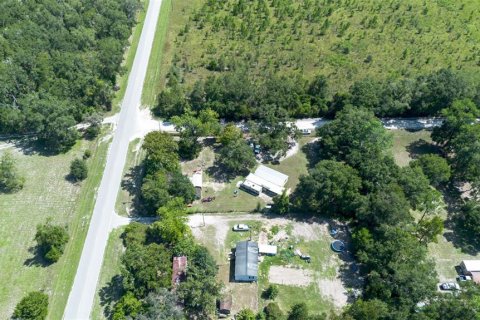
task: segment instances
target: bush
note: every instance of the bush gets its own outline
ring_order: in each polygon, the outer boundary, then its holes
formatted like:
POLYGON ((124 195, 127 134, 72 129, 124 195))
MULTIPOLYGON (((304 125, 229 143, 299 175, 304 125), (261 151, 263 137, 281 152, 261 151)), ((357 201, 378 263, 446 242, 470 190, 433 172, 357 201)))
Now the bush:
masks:
POLYGON ((271 285, 265 290, 264 295, 264 297, 267 299, 273 300, 278 296, 279 290, 277 286, 275 285, 271 285))
POLYGON ((78 159, 73 160, 70 166, 70 175, 74 181, 81 181, 86 179, 88 175, 88 169, 85 160, 76 158, 78 159))
POLYGON ((37 225, 37 231, 35 237, 39 251, 48 262, 53 263, 59 260, 59 259, 63 253, 65 246, 69 239, 68 234, 65 227, 57 226, 51 224, 50 219, 43 225, 37 225))
POLYGON ((84 161, 85 160, 91 157, 92 153, 91 150, 87 149, 88 150, 85 150, 83 157, 84 161))
POLYGON ((15 308, 13 316, 13 319, 30 320, 42 320, 46 318, 48 311, 48 296, 42 292, 34 291, 36 292, 31 292, 20 301, 15 308))
POLYGON ((236 314, 235 319, 238 320, 255 320, 255 314, 252 310, 248 309, 243 309, 238 313, 236 314))
POLYGON ((20 176, 17 169, 16 165, 15 160, 12 155, 8 152, 3 154, 0 160, 0 192, 4 192, 9 193, 18 191, 22 189, 25 181, 24 177, 20 176))
POLYGON ((264 310, 266 320, 278 320, 283 319, 283 314, 279 307, 277 303, 273 303, 273 302, 267 305, 264 310))

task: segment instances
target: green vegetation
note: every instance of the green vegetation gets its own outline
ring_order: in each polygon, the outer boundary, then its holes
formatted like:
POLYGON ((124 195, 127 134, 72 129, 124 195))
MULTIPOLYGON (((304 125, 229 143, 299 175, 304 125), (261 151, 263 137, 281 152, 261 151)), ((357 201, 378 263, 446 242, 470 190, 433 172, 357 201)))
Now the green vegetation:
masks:
POLYGON ((112 100, 112 108, 111 113, 115 113, 119 111, 120 105, 124 97, 127 86, 128 80, 136 53, 142 31, 147 10, 149 4, 149 0, 139 0, 140 4, 141 2, 140 10, 138 10, 136 19, 137 23, 135 25, 132 29, 131 36, 129 40, 129 47, 125 51, 123 58, 121 69, 121 73, 117 75, 116 80, 116 84, 119 88, 112 100))
POLYGON ((57 262, 60 258, 64 251, 66 243, 68 242, 69 237, 67 231, 65 227, 58 226, 51 223, 51 219, 48 219, 46 223, 42 225, 37 225, 37 231, 35 236, 35 240, 37 243, 37 249, 42 256, 50 263, 57 262))
POLYGON ((24 293, 40 289, 50 293, 49 315, 52 319, 61 318, 75 274, 77 264, 80 257, 84 239, 86 235, 89 218, 93 209, 95 192, 100 182, 106 157, 107 143, 96 141, 81 141, 76 144, 72 150, 67 153, 53 156, 46 156, 36 153, 30 154, 14 151, 14 155, 18 169, 25 177, 25 187, 15 194, 0 194, 0 212, 2 212, 2 223, 0 227, 0 246, 3 252, 0 267, 3 271, 0 275, 1 286, 0 291, 0 318, 7 318, 11 316, 15 305, 24 293), (64 253, 58 262, 47 267, 42 266, 42 260, 37 259, 34 248, 35 244, 34 237, 37 225, 43 224, 48 217, 52 217, 52 224, 68 226, 70 241, 66 244, 64 253), (71 161, 84 153, 88 149, 92 151, 92 156, 88 163, 90 175, 81 185, 74 185, 66 179, 71 161), (19 237, 19 233, 30 236, 19 237))
POLYGON ((46 318, 48 311, 48 295, 44 293, 40 292, 31 292, 26 296, 18 303, 16 307, 13 315, 13 319, 26 320, 43 320, 46 318))
POLYGON ((121 270, 121 258, 125 249, 121 235, 125 232, 125 226, 112 231, 109 236, 98 284, 91 317, 93 319, 106 319, 110 310, 112 310, 115 301, 119 300, 122 293, 118 286, 120 280, 115 276, 120 274, 121 270))
POLYGON ((146 153, 144 164, 146 174, 143 178, 141 189, 142 204, 145 208, 147 214, 153 214, 170 200, 175 197, 181 198, 184 203, 191 203, 195 197, 195 191, 193 186, 189 179, 181 173, 179 168, 178 145, 169 134, 158 131, 150 133, 146 136, 142 147, 146 153))
MULTIPOLYGON (((473 70, 478 62, 475 45, 479 26, 474 13, 478 8, 478 4, 472 1, 456 2, 449 1, 427 2, 412 0, 406 2, 397 0, 390 3, 379 3, 375 1, 358 2, 298 1, 294 0, 266 2, 258 0, 252 2, 231 0, 219 2, 201 1, 186 7, 188 21, 171 22, 179 27, 175 51, 178 66, 185 65, 197 72, 185 75, 189 84, 194 79, 209 74, 209 70, 233 69, 242 61, 249 62, 249 72, 266 69, 273 73, 279 72, 290 75, 300 71, 311 77, 320 70, 332 80, 332 87, 346 87, 351 83, 366 76, 382 79, 400 74, 413 74, 448 66, 460 69, 473 70)), ((172 15, 186 8, 175 1, 172 15)))
MULTIPOLYGON (((113 301, 109 301, 105 304, 115 303, 112 309, 104 309, 110 317, 121 319, 130 316, 142 315, 141 319, 149 319, 158 314, 160 318, 183 319, 184 313, 204 318, 213 313, 215 309, 215 301, 219 294, 220 287, 215 279, 217 268, 215 262, 206 249, 194 243, 190 230, 186 224, 186 208, 181 198, 175 198, 159 210, 159 215, 163 218, 149 226, 134 223, 127 226, 122 236, 126 250, 121 259, 121 276, 120 286, 116 288, 106 288, 105 290, 115 289, 113 301), (176 295, 167 291, 172 285, 172 257, 186 255, 188 259, 188 269, 185 279, 177 285, 176 295), (182 301, 183 308, 179 307, 178 301, 182 301)), ((112 281, 117 277, 113 276, 112 281)))
POLYGON ((85 160, 83 159, 77 158, 72 161, 70 167, 70 177, 75 181, 82 181, 86 179, 88 175, 88 168, 85 160))
MULTIPOLYGON (((161 76, 163 68, 162 67, 162 63, 164 59, 164 50, 170 46, 171 46, 171 42, 167 40, 166 32, 169 27, 169 21, 176 21, 176 17, 170 18, 172 8, 174 8, 174 1, 170 0, 163 0, 156 28, 155 36, 150 56, 144 85, 142 93, 142 104, 152 106, 155 102, 157 96, 160 89, 161 76)), ((185 3, 184 6, 188 6, 190 4, 185 3)), ((175 8, 178 6, 175 3, 175 8)))
POLYGON ((0 66, 1 86, 0 133, 17 133, 35 135, 45 148, 55 152, 64 152, 74 145, 79 136, 73 126, 92 113, 110 109, 116 75, 120 70, 123 53, 123 49, 127 44, 139 5, 137 1, 126 0, 112 3, 107 1, 97 2, 87 2, 80 6, 76 3, 49 1, 38 3, 21 4, 15 1, 2 2, 2 16, 3 46, 0 52, 3 62, 0 66), (58 12, 66 13, 61 16, 58 12))
POLYGON ((359 3, 347 1, 333 2, 323 0, 301 1, 295 0, 266 2, 258 0, 252 2, 232 0, 219 3, 208 1, 194 1, 188 6, 173 0, 171 15, 175 17, 169 27, 167 37, 173 45, 165 49, 164 75, 158 86, 165 87, 154 106, 157 114, 166 117, 182 114, 188 107, 196 111, 211 108, 223 119, 264 119, 263 108, 274 106, 294 117, 311 116, 331 116, 349 104, 365 107, 382 116, 415 115, 434 115, 457 99, 478 97, 478 76, 473 72, 479 62, 474 39, 478 38, 477 23, 471 11, 478 7, 472 2, 459 4, 447 3, 429 3, 413 0, 406 3, 398 0, 388 4, 379 4, 373 1, 359 3), (458 17, 462 17, 473 27, 466 32, 458 17))
POLYGON ((16 165, 15 160, 10 152, 5 152, 2 156, 0 160, 0 192, 7 193, 15 192, 20 190, 24 187, 25 179, 19 173, 16 165))

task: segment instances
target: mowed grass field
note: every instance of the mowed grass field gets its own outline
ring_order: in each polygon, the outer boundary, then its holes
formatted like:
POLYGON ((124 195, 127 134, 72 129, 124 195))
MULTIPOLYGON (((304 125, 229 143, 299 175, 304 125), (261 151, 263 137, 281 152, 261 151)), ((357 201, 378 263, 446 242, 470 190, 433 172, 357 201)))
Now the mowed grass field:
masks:
MULTIPOLYGON (((177 21, 178 15, 171 17, 171 10, 178 7, 176 3, 172 0, 163 0, 160 13, 157 24, 155 36, 149 60, 146 76, 142 93, 142 104, 145 105, 150 106, 154 105, 157 96, 161 88, 161 80, 162 75, 166 74, 166 68, 162 63, 165 59, 165 53, 171 45, 172 38, 167 35, 167 31, 169 28, 170 19, 177 21)), ((191 1, 183 1, 185 6, 189 5, 191 1)))
POLYGON ((413 0, 394 0, 390 1, 372 0, 355 1, 345 0, 333 1, 321 0, 315 1, 293 0, 272 2, 256 0, 243 2, 232 0, 208 2, 204 0, 172 0, 164 1, 166 5, 171 3, 169 21, 165 37, 163 23, 158 36, 160 42, 167 41, 162 51, 163 61, 148 72, 159 75, 148 79, 156 80, 143 102, 152 106, 154 97, 165 84, 165 77, 173 65, 189 87, 196 80, 217 73, 206 68, 211 62, 224 62, 228 67, 244 65, 251 74, 265 71, 289 75, 298 74, 310 79, 318 73, 329 77, 331 93, 347 89, 354 81, 367 77, 381 80, 394 77, 419 75, 443 68, 450 68, 464 71, 467 76, 479 77, 474 73, 480 64, 480 3, 476 0, 449 0, 435 1, 413 0))
POLYGON ((26 178, 25 187, 19 192, 12 194, 0 194, 0 297, 0 319, 6 319, 10 317, 16 304, 30 291, 41 290, 49 295, 49 319, 61 319, 74 277, 86 234, 94 202, 94 196, 103 172, 108 142, 97 142, 79 141, 69 153, 52 156, 44 156, 37 154, 26 155, 20 150, 11 150, 17 162, 19 170, 26 178), (62 257, 57 263, 47 266, 42 265, 35 257, 34 251, 36 226, 44 222, 51 217, 54 223, 67 226, 70 239, 62 257), (71 161, 77 157, 81 157, 86 149, 92 150, 92 156, 88 161, 89 177, 80 184, 74 184, 66 179, 71 161))
POLYGON ((108 316, 115 302, 120 298, 121 291, 119 289, 116 276, 121 274, 121 257, 125 249, 122 242, 121 236, 125 229, 125 227, 121 227, 113 230, 110 234, 105 252, 104 259, 97 287, 97 293, 95 296, 91 318, 97 320, 104 319, 108 319, 108 316))

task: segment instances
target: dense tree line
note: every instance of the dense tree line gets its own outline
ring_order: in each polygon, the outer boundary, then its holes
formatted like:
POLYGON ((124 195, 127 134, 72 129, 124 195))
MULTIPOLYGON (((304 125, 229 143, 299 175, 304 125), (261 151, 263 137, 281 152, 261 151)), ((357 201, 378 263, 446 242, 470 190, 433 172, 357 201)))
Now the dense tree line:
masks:
POLYGON ((327 77, 319 75, 308 81, 300 77, 287 77, 274 74, 249 75, 243 68, 210 76, 203 80, 198 80, 190 90, 186 90, 175 77, 159 95, 157 104, 154 110, 156 114, 167 118, 181 114, 190 109, 197 111, 208 109, 214 110, 222 118, 230 120, 255 119, 265 119, 268 114, 264 111, 267 105, 284 111, 290 117, 296 118, 307 117, 331 117, 349 105, 365 108, 374 112, 378 117, 440 116, 443 109, 451 105, 453 101, 468 98, 480 103, 480 87, 476 88, 474 83, 449 69, 444 69, 414 78, 397 78, 380 81, 368 78, 355 82, 346 92, 340 91, 329 97, 329 86, 327 77))
POLYGON ((49 148, 56 151, 62 151, 73 145, 78 136, 72 126, 94 112, 110 109, 116 75, 120 70, 124 48, 127 44, 139 5, 138 0, 62 1, 27 1, 21 2, 9 0, 0 4, 1 35, 0 40, 0 133, 24 133, 33 134, 49 148))
POLYGON ((221 287, 216 278, 217 266, 215 261, 205 248, 196 244, 189 228, 186 224, 186 208, 181 198, 174 198, 158 211, 159 220, 149 226, 138 223, 130 224, 124 232, 123 239, 126 250, 122 258, 122 280, 123 295, 116 303, 112 311, 111 318, 116 320, 129 319, 209 319, 210 315, 214 313, 216 300, 219 296, 221 287), (172 291, 172 257, 181 255, 187 256, 188 268, 185 280, 179 284, 176 289, 172 291))
MULTIPOLYGON (((399 168, 388 151, 393 139, 383 127, 372 111, 364 108, 348 107, 338 113, 334 121, 318 129, 319 141, 318 156, 320 160, 307 176, 302 176, 293 199, 293 204, 313 213, 350 219, 353 223, 353 235, 354 251, 365 278, 363 297, 344 312, 353 319, 409 319, 417 313, 417 303, 432 301, 431 308, 437 300, 436 289, 437 278, 433 262, 427 256, 427 244, 436 241, 436 237, 443 232, 443 222, 437 215, 437 208, 442 205, 441 194, 431 186, 444 187, 450 177, 450 166, 446 160, 435 155, 422 156, 405 168, 399 168), (416 220, 411 214, 411 208, 419 211, 421 215, 416 220)), ((424 319, 438 319, 433 317, 424 319)))
POLYGON ((188 177, 182 174, 180 169, 178 152, 179 148, 178 144, 169 134, 162 132, 156 131, 148 134, 147 135, 142 146, 146 153, 144 164, 145 170, 145 175, 142 182, 141 191, 142 202, 146 210, 146 214, 155 214, 159 208, 166 204, 171 199, 175 197, 181 198, 184 203, 191 203, 195 197, 195 191, 193 186, 188 177))

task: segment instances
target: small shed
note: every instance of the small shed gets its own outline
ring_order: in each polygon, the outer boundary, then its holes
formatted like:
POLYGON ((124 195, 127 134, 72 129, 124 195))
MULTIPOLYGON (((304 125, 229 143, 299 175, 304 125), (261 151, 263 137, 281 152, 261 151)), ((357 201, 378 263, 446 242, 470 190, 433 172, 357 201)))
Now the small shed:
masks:
POLYGON ((264 255, 275 256, 277 253, 277 246, 265 244, 259 244, 258 246, 260 255, 264 255))
POLYGON ((202 197, 203 179, 203 175, 201 170, 198 170, 197 172, 196 170, 190 179, 195 189, 195 195, 197 199, 201 199, 202 197))
POLYGON ((252 282, 257 281, 258 277, 258 257, 259 251, 257 243, 252 241, 241 241, 236 244, 235 259, 235 275, 234 277, 235 281, 248 282, 252 282))
POLYGON ((186 277, 187 265, 187 258, 188 257, 184 256, 173 257, 172 270, 172 287, 175 288, 180 282, 184 281, 186 277))

